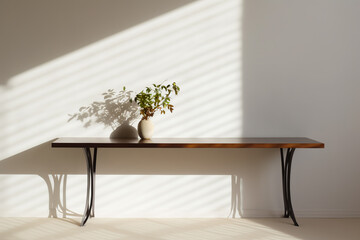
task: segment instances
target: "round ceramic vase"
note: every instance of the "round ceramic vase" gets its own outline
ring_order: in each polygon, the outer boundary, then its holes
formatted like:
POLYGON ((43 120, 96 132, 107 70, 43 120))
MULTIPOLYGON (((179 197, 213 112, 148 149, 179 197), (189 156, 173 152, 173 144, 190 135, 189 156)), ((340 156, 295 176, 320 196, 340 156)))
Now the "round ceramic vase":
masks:
POLYGON ((151 120, 147 119, 149 120, 141 120, 138 125, 138 133, 141 139, 151 139, 152 136, 154 131, 154 126, 151 120))

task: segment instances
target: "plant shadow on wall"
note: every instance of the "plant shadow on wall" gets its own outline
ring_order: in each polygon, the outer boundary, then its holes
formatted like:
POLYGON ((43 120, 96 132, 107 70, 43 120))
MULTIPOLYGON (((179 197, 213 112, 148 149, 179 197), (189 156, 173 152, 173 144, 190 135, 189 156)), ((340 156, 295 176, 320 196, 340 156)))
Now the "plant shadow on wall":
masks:
POLYGON ((111 127, 113 131, 110 136, 110 138, 120 138, 133 139, 137 138, 137 131, 132 125, 135 120, 139 118, 139 108, 136 103, 131 101, 133 92, 127 90, 124 86, 122 91, 117 92, 111 88, 106 92, 102 94, 104 101, 95 101, 88 106, 84 106, 79 109, 78 113, 70 114, 70 117, 68 121, 74 120, 78 120, 84 123, 84 127, 88 127, 94 124, 102 124, 106 127, 111 127))

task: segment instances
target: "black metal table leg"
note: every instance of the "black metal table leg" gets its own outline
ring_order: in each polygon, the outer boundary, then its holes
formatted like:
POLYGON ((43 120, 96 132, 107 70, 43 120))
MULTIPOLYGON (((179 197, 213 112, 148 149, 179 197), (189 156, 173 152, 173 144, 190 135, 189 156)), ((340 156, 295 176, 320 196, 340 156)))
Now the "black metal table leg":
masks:
POLYGON ((95 185, 96 173, 96 166, 97 152, 97 148, 94 148, 93 163, 93 179, 92 183, 93 187, 92 191, 91 206, 91 212, 90 216, 93 217, 95 217, 94 211, 95 207, 95 189, 96 183, 95 185))
POLYGON ((285 159, 284 158, 283 150, 282 148, 280 149, 281 155, 282 175, 283 194, 284 204, 284 217, 287 218, 290 216, 295 226, 299 226, 296 220, 294 212, 292 206, 290 188, 290 184, 291 166, 295 148, 291 148, 287 149, 287 151, 285 159))
POLYGON ((87 193, 85 207, 84 214, 81 222, 81 226, 84 226, 87 221, 89 218, 94 216, 94 212, 95 192, 95 182, 96 164, 97 148, 94 148, 94 154, 92 159, 90 148, 84 148, 85 153, 86 157, 87 169, 87 193))

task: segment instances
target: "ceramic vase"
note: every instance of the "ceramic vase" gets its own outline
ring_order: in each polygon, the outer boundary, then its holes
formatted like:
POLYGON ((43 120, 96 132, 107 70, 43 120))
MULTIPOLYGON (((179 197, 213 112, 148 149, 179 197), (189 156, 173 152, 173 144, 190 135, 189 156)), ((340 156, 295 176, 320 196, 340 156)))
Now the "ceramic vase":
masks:
POLYGON ((149 119, 147 120, 141 120, 138 125, 138 133, 141 139, 151 139, 152 136, 154 131, 154 126, 151 120, 149 119))

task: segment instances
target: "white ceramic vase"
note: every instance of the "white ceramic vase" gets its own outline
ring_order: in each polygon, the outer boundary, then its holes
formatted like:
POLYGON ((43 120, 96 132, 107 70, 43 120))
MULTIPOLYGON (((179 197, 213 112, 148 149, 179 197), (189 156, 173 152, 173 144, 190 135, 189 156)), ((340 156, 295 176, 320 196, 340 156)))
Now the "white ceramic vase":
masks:
POLYGON ((151 120, 149 119, 147 120, 141 120, 138 125, 138 133, 141 139, 151 139, 152 136, 154 131, 154 126, 151 120))

